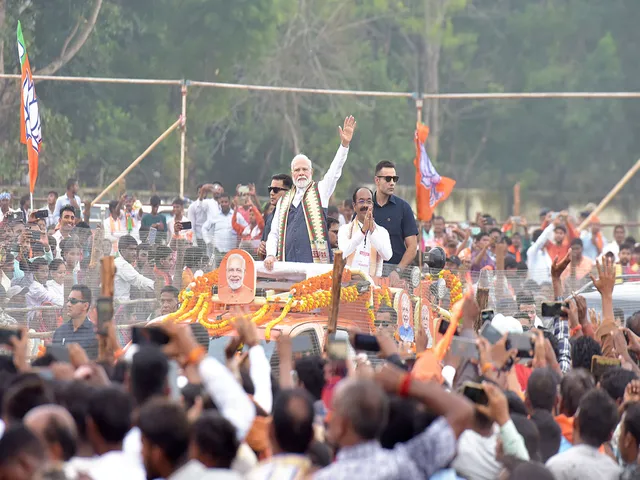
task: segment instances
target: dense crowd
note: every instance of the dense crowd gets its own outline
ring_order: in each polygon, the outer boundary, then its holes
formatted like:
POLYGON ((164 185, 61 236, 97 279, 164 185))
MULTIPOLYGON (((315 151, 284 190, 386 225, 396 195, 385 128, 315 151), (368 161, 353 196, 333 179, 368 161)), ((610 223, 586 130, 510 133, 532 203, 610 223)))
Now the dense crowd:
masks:
MULTIPOLYGON (((638 273, 640 251, 621 225, 608 243, 596 218, 581 234, 575 225, 589 216, 591 207, 574 219, 566 212, 541 211, 539 227, 531 231, 524 217, 513 217, 500 226, 491 215, 478 214, 474 220, 453 225, 437 214, 430 222, 417 222, 409 204, 394 193, 399 180, 393 162, 380 161, 372 175, 374 188, 357 187, 352 197, 336 205, 333 199, 356 125, 351 116, 340 129, 340 146, 324 177, 315 183, 313 164, 304 154, 292 159, 291 173, 272 176, 267 203, 262 207, 254 185, 238 185, 232 198, 221 183, 202 184, 192 202, 175 197, 169 215, 156 195, 146 205, 129 193, 109 202, 106 218, 92 218, 90 202, 81 200, 77 180, 68 180, 65 195, 49 192, 45 208, 34 210, 25 196, 15 210, 11 194, 0 193, 1 301, 8 309, 0 314, 0 411, 0 480, 108 478, 185 480, 213 478, 284 479, 581 479, 640 478, 637 465, 640 446, 640 312, 629 316, 614 307, 614 286, 638 273), (288 263, 331 264, 335 248, 341 250, 349 267, 409 290, 409 272, 417 266, 430 271, 429 252, 442 247, 445 267, 457 275, 465 292, 447 319, 434 307, 435 329, 405 322, 403 310, 382 305, 375 311, 372 331, 349 330, 348 341, 329 336, 322 354, 295 347, 295 339, 280 333, 271 352, 247 310, 231 309, 235 322, 221 362, 210 354, 210 332, 200 324, 162 323, 142 330, 138 325, 179 309, 179 291, 219 265, 228 252, 239 247, 251 253, 268 272, 288 263), (96 334, 96 299, 100 295, 101 257, 115 256, 114 317, 96 334), (590 279, 601 298, 593 311, 575 290, 590 279), (44 338, 44 347, 33 349, 36 338, 44 338), (551 315, 544 305, 558 308, 551 315)), ((437 288, 429 292, 433 306, 450 307, 454 300, 437 288)))

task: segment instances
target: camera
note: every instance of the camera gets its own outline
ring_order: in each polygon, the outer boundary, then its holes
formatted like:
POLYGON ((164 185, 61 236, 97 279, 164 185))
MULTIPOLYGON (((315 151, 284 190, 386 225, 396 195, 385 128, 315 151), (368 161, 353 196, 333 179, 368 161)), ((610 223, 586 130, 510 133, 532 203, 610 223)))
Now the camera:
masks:
POLYGON ((445 267, 446 261, 446 254, 443 248, 439 247, 435 247, 430 249, 425 255, 425 263, 429 268, 431 273, 438 273, 445 267))

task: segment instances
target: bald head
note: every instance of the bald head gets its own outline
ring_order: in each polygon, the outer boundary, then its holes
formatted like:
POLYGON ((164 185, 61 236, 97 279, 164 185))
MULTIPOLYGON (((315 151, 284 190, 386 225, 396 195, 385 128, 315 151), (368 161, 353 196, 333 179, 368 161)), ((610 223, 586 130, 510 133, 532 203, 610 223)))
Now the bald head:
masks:
POLYGON ((350 423, 355 434, 364 440, 373 440, 379 438, 387 423, 389 406, 388 397, 379 385, 373 381, 360 379, 346 379, 339 384, 333 397, 333 407, 334 413, 344 418, 350 423))
POLYGON ((31 431, 46 445, 49 455, 52 460, 63 461, 67 461, 75 455, 77 443, 77 431, 75 421, 69 412, 64 408, 58 405, 48 404, 34 408, 28 412, 23 421, 25 426, 31 431))

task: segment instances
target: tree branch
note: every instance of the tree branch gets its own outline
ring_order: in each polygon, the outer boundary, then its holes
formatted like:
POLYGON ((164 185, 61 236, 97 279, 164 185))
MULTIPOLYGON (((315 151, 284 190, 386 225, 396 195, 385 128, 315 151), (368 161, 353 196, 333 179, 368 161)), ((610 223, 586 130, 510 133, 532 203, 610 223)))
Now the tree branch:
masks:
POLYGON ((71 34, 66 40, 59 56, 49 64, 42 68, 37 70, 37 73, 41 75, 53 75, 61 68, 65 66, 79 51, 83 47, 94 28, 104 0, 94 0, 93 8, 88 19, 80 18, 71 34))

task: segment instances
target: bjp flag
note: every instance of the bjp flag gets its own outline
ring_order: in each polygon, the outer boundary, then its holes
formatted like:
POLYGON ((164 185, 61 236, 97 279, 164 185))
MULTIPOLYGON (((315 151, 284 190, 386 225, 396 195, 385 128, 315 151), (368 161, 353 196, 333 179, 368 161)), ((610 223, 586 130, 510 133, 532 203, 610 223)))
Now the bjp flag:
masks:
POLYGON ((38 174, 38 166, 40 146, 42 139, 41 125, 39 115, 37 99, 29 61, 23 36, 20 22, 18 22, 17 33, 17 40, 19 59, 21 67, 21 100, 20 123, 20 142, 27 145, 29 171, 30 193, 33 194, 38 174))
POLYGON ((431 219, 435 208, 439 203, 447 199, 454 187, 456 182, 452 179, 440 176, 436 171, 426 152, 425 145, 429 132, 429 127, 419 122, 415 133, 416 156, 414 160, 414 165, 416 169, 416 193, 417 215, 419 221, 427 221, 431 219))

